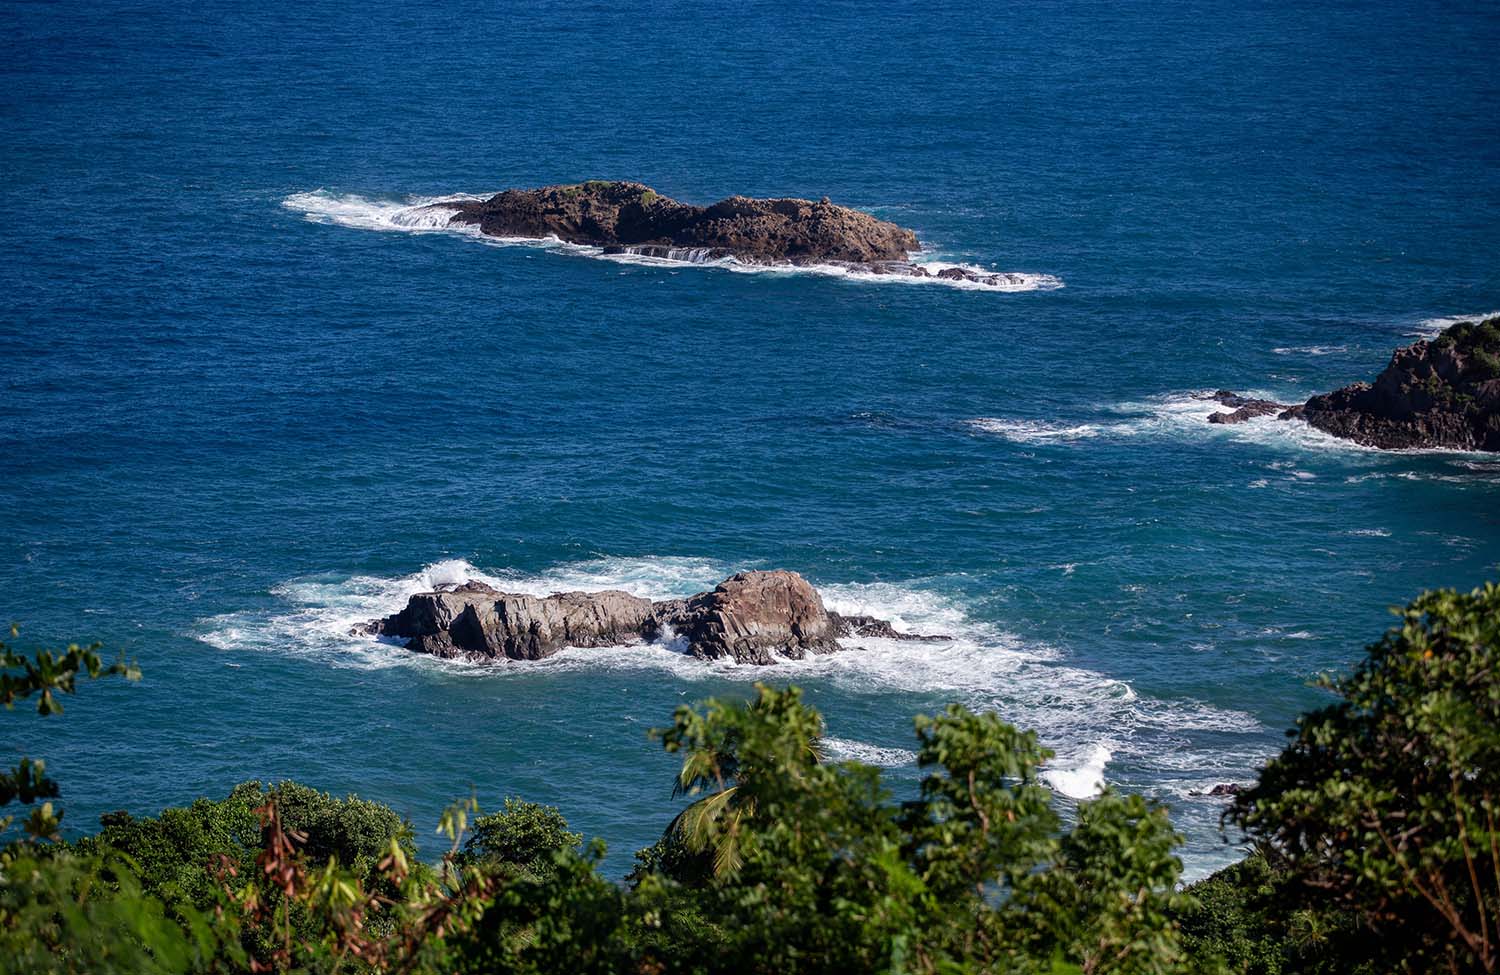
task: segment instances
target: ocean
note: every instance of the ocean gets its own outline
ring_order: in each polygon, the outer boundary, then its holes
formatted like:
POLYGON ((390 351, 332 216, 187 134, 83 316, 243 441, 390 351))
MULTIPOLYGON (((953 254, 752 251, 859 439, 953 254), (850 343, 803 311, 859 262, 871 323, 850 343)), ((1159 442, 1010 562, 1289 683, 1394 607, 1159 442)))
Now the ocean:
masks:
POLYGON ((253 779, 291 779, 392 804, 428 838, 444 805, 473 792, 488 809, 510 794, 560 806, 576 830, 609 842, 608 872, 619 877, 673 815, 674 760, 646 737, 682 703, 748 692, 753 681, 799 684, 827 717, 829 754, 883 765, 897 794, 916 783, 911 716, 958 701, 1039 731, 1059 785, 1102 780, 1171 804, 1189 879, 1239 857, 1208 788, 1251 779, 1299 713, 1328 699, 1310 680, 1350 668, 1419 590, 1500 579, 1500 457, 1440 452, 1378 453, 1275 419, 1211 427, 1202 393, 1222 387, 1292 402, 1378 373, 1397 345, 1500 306, 1500 76, 1488 67, 1500 38, 1496 11, 1469 4, 643 4, 449 4, 410 9, 312 0, 295 4, 3 3, 0 178, 0 383, 0 607, 28 645, 96 640, 139 661, 143 681, 84 686, 61 717, 6 714, 0 759, 40 756, 61 783, 70 836, 117 807, 143 815, 253 779), (547 661, 487 667, 436 662, 348 632, 432 584, 476 578, 521 591, 616 587, 655 597, 690 594, 742 569, 783 567, 806 574, 832 606, 951 636, 757 668, 701 663, 660 645, 566 651, 547 661), (481 240, 418 220, 411 208, 446 197, 593 178, 638 180, 694 204, 737 195, 828 197, 918 230, 925 260, 1015 273, 1007 289, 603 257, 583 247, 481 240))

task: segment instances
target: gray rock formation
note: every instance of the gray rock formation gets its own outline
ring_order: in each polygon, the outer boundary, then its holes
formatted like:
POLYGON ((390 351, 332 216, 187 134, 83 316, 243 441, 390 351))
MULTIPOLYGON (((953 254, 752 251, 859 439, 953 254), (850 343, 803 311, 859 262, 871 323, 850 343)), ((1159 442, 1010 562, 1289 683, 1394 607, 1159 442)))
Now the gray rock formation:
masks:
POLYGON ((872 274, 968 281, 997 288, 1024 282, 1022 276, 958 267, 945 268, 935 273, 909 259, 920 246, 914 231, 827 200, 733 196, 708 206, 687 205, 634 182, 593 180, 581 183, 507 190, 485 200, 449 201, 432 205, 433 212, 449 212, 448 224, 474 226, 487 236, 536 238, 555 237, 566 242, 602 247, 604 252, 700 262, 731 258, 750 264, 832 265, 872 274))
POLYGON ((942 639, 898 633, 888 622, 865 616, 841 617, 826 610, 816 589, 795 571, 777 570, 737 573, 712 590, 688 598, 655 602, 620 591, 560 593, 545 597, 501 592, 486 584, 472 582, 412 596, 402 611, 356 629, 360 633, 404 639, 407 649, 442 657, 480 661, 543 659, 566 647, 601 647, 669 637, 685 640, 687 653, 702 659, 733 658, 737 663, 770 664, 778 658, 796 659, 843 649, 838 637, 942 639))
POLYGON ((531 595, 504 593, 482 583, 471 582, 453 589, 414 595, 402 611, 367 628, 366 632, 408 638, 407 648, 445 658, 491 659, 502 658, 535 660, 549 656, 565 646, 592 647, 623 644, 637 638, 653 613, 651 601, 619 591, 561 593, 542 598, 531 595))
POLYGON ((793 659, 840 650, 834 627, 817 591, 800 574, 783 570, 738 573, 718 585, 714 590, 681 600, 658 603, 657 627, 669 627, 680 638, 686 639, 690 654, 707 660, 728 656, 740 663, 770 664, 776 655, 793 659))

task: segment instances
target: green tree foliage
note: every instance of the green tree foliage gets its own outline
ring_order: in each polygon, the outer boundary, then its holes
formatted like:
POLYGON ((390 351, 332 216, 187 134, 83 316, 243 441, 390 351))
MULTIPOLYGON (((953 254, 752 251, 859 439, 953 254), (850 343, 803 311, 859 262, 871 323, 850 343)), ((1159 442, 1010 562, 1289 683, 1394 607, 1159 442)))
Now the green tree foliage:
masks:
POLYGON ((148 975, 246 970, 234 916, 200 911, 189 904, 163 901, 142 890, 129 861, 118 857, 78 856, 66 850, 44 851, 34 847, 11 850, 0 869, 0 970, 10 973, 66 973, 70 975, 148 975))
POLYGON ((893 803, 877 769, 860 764, 820 762, 816 745, 823 723, 796 690, 759 687, 748 705, 712 701, 701 709, 681 708, 661 737, 666 748, 683 756, 678 786, 689 795, 705 794, 675 824, 653 856, 672 864, 674 836, 686 850, 712 852, 710 870, 651 874, 649 856, 637 871, 638 893, 664 903, 657 943, 670 946, 672 964, 691 970, 764 972, 961 971, 1051 971, 1057 958, 1089 964, 1099 950, 1135 960, 1158 950, 1161 964, 1090 970, 1175 971, 1179 961, 1174 922, 1164 914, 1180 865, 1170 853, 1177 840, 1161 810, 1111 796, 1081 808, 1093 811, 1066 845, 1050 792, 1039 783, 1038 768, 1050 756, 1031 734, 955 706, 938 716, 918 718, 919 762, 926 772, 918 799, 893 803), (1128 849, 1110 872, 1097 862, 1128 849), (1074 861, 1093 872, 1073 878, 1074 861))
POLYGON ((1182 928, 1184 949, 1203 971, 1222 970, 1250 975, 1280 975, 1284 972, 1316 970, 1311 966, 1294 968, 1281 915, 1285 902, 1286 873, 1273 866, 1265 851, 1256 851, 1246 858, 1187 888, 1193 901, 1174 910, 1182 928))
MULTIPOLYGON (((1349 678, 1322 682, 1341 699, 1302 718, 1287 749, 1264 769, 1257 785, 1237 798, 1231 818, 1283 858, 1298 879, 1303 908, 1315 915, 1348 910, 1356 920, 1355 937, 1339 939, 1336 947, 1351 967, 1363 961, 1375 970, 1421 972, 1494 972, 1500 964, 1500 679, 1500 588, 1492 584, 1467 594, 1446 590, 1425 593, 1402 611, 1400 625, 1390 630, 1349 678)), ((1314 934, 1334 936, 1343 925, 1329 923, 1314 934)))
POLYGON ((567 822, 557 808, 507 797, 501 811, 474 819, 472 836, 467 840, 460 862, 506 864, 535 880, 548 877, 556 872, 558 855, 569 850, 577 851, 582 843, 582 835, 569 831, 567 822))
MULTIPOLYGON (((29 657, 0 642, 0 705, 11 711, 18 702, 37 695, 36 711, 42 716, 61 714, 64 708, 58 695, 75 693, 78 676, 82 674, 90 679, 119 675, 130 680, 139 680, 139 671, 123 658, 107 666, 98 654, 101 644, 83 647, 73 644, 62 652, 39 648, 29 657)), ((59 798, 60 790, 56 782, 46 776, 44 761, 22 758, 14 769, 0 772, 0 808, 15 802, 28 805, 41 801, 41 805, 33 808, 23 828, 26 835, 36 840, 49 840, 57 836, 63 813, 54 809, 51 799, 59 798)), ((0 837, 4 836, 13 821, 13 816, 0 817, 0 837)), ((13 640, 19 632, 14 624, 9 632, 13 640)))
POLYGON ((372 879, 377 863, 387 855, 393 842, 398 844, 408 858, 416 853, 413 828, 389 807, 351 795, 339 798, 295 782, 282 782, 268 788, 259 782, 246 782, 235 788, 226 802, 250 809, 274 803, 284 828, 302 837, 299 846, 301 854, 314 864, 338 863, 353 870, 368 882, 372 879))
POLYGON ((1058 916, 1084 972, 1153 975, 1181 970, 1185 958, 1173 912, 1187 906, 1188 898, 1175 892, 1182 865, 1172 851, 1182 841, 1169 824, 1166 808, 1137 796, 1107 791, 1102 797, 1079 807, 1079 824, 1061 842, 1063 870, 1057 873, 1065 885, 1058 916))

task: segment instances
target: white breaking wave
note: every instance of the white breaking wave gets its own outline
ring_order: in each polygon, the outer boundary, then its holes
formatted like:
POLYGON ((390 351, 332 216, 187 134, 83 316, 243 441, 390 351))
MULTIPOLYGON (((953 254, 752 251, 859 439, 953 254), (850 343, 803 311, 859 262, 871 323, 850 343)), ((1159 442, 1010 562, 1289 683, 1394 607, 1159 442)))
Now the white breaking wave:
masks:
POLYGON ((821 742, 822 750, 826 757, 838 761, 856 761, 868 765, 886 768, 893 768, 914 765, 918 757, 915 751, 899 748, 879 746, 857 741, 833 737, 824 737, 821 742))
POLYGON ((1113 756, 1112 750, 1103 743, 1095 743, 1070 766, 1059 766, 1054 764, 1040 773, 1042 779, 1055 790, 1070 798, 1081 800, 1092 798, 1101 793, 1107 784, 1104 775, 1105 767, 1113 756))
MULTIPOLYGON (((1008 441, 1025 444, 1068 443, 1101 437, 1122 440, 1149 438, 1194 439, 1213 437, 1287 447, 1372 453, 1380 451, 1331 436, 1299 420, 1280 420, 1274 415, 1253 418, 1238 424, 1212 424, 1207 421, 1212 414, 1233 411, 1210 397, 1211 390, 1167 393, 1142 400, 1101 405, 1097 418, 1090 422, 1053 422, 982 417, 966 421, 975 430, 996 435, 1008 441)), ((1255 391, 1243 393, 1246 398, 1277 399, 1273 394, 1255 391)))
MULTIPOLYGON (((908 693, 931 702, 954 701, 981 711, 993 711, 1017 726, 1036 730, 1043 744, 1062 756, 1047 769, 1052 787, 1074 798, 1090 796, 1104 779, 1105 763, 1126 761, 1131 786, 1186 802, 1171 784, 1182 780, 1180 766, 1194 771, 1193 787, 1249 776, 1246 754, 1264 758, 1266 729, 1250 714, 1194 701, 1141 696, 1126 682, 1070 663, 1058 648, 1028 643, 988 622, 972 619, 959 601, 919 585, 883 583, 817 583, 830 610, 879 616, 910 632, 947 635, 942 639, 918 642, 863 638, 845 640, 847 651, 762 667, 694 659, 674 640, 595 649, 568 648, 545 660, 483 664, 441 660, 407 651, 394 643, 351 633, 353 626, 400 610, 412 594, 473 579, 507 590, 541 594, 570 589, 622 589, 651 599, 681 596, 704 590, 740 568, 704 558, 601 558, 557 566, 538 573, 484 571, 461 559, 437 562, 409 575, 300 578, 274 587, 271 608, 201 619, 191 634, 209 646, 232 652, 266 652, 310 657, 333 667, 366 670, 399 667, 503 683, 571 673, 636 675, 688 683, 765 680, 831 688, 866 698, 908 693), (1247 745, 1226 754, 1223 736, 1246 736, 1247 745), (1194 744, 1194 735, 1210 733, 1220 745, 1194 744)), ((915 752, 834 737, 827 741, 830 756, 888 767, 911 766, 915 752)))
POLYGON ((1007 420, 999 418, 982 417, 967 421, 969 425, 982 432, 994 434, 1013 442, 1027 444, 1070 442, 1096 437, 1102 430, 1096 424, 1082 424, 1072 425, 1023 420, 1007 420))
MULTIPOLYGON (((1301 420, 1280 420, 1276 414, 1254 417, 1236 424, 1209 424, 1210 415, 1234 410, 1211 398, 1212 390, 1167 393, 1142 400, 1100 405, 1096 419, 1087 422, 1016 420, 983 416, 964 421, 970 428, 1021 444, 1069 443, 1098 438, 1121 440, 1157 438, 1180 440, 1220 439, 1309 452, 1330 452, 1353 457, 1389 457, 1394 455, 1483 456, 1480 452, 1426 448, 1385 450, 1330 435, 1301 420)), ((1286 398, 1263 391, 1246 391, 1243 397, 1286 402, 1286 398)), ((1306 481, 1317 479, 1313 471, 1286 471, 1288 479, 1306 481)), ((1406 476, 1402 474, 1371 474, 1363 477, 1406 476)), ((1251 486, 1266 486, 1256 481, 1251 486)))
POLYGON ((1272 349, 1273 354, 1284 355, 1303 355, 1322 356, 1347 352, 1349 347, 1345 345, 1313 345, 1311 346, 1287 347, 1277 347, 1272 349))
POLYGON ((1409 336, 1431 339, 1440 334, 1448 328, 1461 322, 1477 322, 1490 318, 1500 316, 1500 311, 1491 311, 1476 314, 1430 318, 1418 322, 1415 328, 1404 333, 1409 336))
POLYGON ((1008 272, 939 260, 936 255, 918 255, 916 261, 931 273, 926 277, 873 273, 833 264, 798 265, 744 263, 732 257, 709 258, 707 248, 672 248, 666 257, 632 253, 605 254, 602 247, 569 243, 556 238, 495 237, 483 234, 473 225, 448 226, 448 220, 456 210, 440 209, 440 204, 485 198, 483 194, 433 197, 409 197, 396 201, 320 190, 289 195, 280 204, 312 222, 365 230, 455 234, 498 246, 527 246, 569 255, 601 259, 622 264, 665 268, 710 267, 741 273, 807 274, 868 282, 942 286, 964 290, 1007 293, 1052 290, 1065 286, 1061 280, 1052 275, 1023 272, 1008 272), (998 284, 939 278, 934 275, 947 268, 958 268, 979 274, 1000 276, 998 284))

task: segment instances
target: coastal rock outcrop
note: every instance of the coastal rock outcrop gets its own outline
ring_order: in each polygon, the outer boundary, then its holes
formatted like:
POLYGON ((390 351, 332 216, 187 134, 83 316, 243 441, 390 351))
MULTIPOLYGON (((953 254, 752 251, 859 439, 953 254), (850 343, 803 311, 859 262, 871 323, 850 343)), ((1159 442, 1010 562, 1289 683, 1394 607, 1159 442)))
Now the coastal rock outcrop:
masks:
POLYGON ((566 647, 615 646, 643 640, 681 640, 689 654, 702 659, 733 658, 737 663, 770 664, 778 657, 792 659, 844 649, 838 638, 942 639, 901 633, 888 622, 867 616, 842 617, 826 610, 816 589, 796 572, 776 570, 739 573, 711 590, 687 598, 655 602, 620 591, 557 593, 546 597, 502 592, 484 583, 471 582, 413 595, 400 612, 357 628, 358 633, 404 639, 407 649, 441 657, 474 660, 533 660, 545 658, 566 647))
POLYGON ((763 199, 734 196, 705 207, 685 204, 659 194, 643 184, 631 182, 591 181, 578 184, 507 190, 487 200, 443 205, 457 210, 450 222, 477 225, 483 234, 501 237, 556 237, 569 242, 621 248, 640 247, 653 256, 671 256, 670 249, 700 249, 703 257, 732 256, 762 261, 820 262, 835 261, 863 263, 901 261, 920 246, 913 231, 825 200, 763 199))
POLYGON ((1227 390, 1220 390, 1208 397, 1230 408, 1234 412, 1218 412, 1208 416, 1208 422, 1216 424, 1238 424, 1257 417, 1282 413, 1291 407, 1269 400, 1242 397, 1227 390))
POLYGON ((1500 451, 1500 316, 1481 321, 1456 323, 1431 340, 1421 340, 1395 351, 1389 364, 1372 383, 1359 382, 1290 406, 1266 400, 1246 399, 1222 390, 1210 397, 1234 409, 1208 416, 1209 423, 1231 424, 1274 413, 1281 420, 1301 420, 1334 436, 1381 449, 1444 449, 1500 451))
POLYGON ((1428 448, 1500 451, 1500 316, 1479 322, 1458 322, 1433 339, 1419 341, 1396 351, 1387 367, 1370 383, 1361 382, 1309 399, 1306 403, 1289 411, 1288 418, 1299 418, 1332 435, 1383 449, 1428 448))
POLYGON ((685 639, 690 653, 705 660, 729 656, 740 663, 770 664, 774 654, 793 659, 839 650, 835 628, 815 588, 797 573, 782 570, 739 573, 719 584, 714 590, 685 599, 657 603, 657 628, 669 628, 679 638, 685 639))
POLYGON ((366 628, 367 633, 408 638, 406 648, 444 658, 491 659, 543 659, 565 646, 592 647, 621 644, 637 638, 654 613, 651 601, 620 591, 558 593, 544 598, 499 591, 483 583, 471 582, 450 589, 413 595, 403 610, 366 628))
POLYGON ((863 212, 821 200, 733 196, 704 207, 682 203, 635 182, 593 180, 582 183, 507 190, 485 200, 446 201, 428 208, 436 212, 449 211, 449 226, 468 225, 491 237, 556 238, 571 243, 602 247, 604 252, 700 262, 731 258, 749 264, 831 265, 872 274, 968 281, 996 287, 1016 285, 1020 276, 952 266, 934 272, 908 259, 921 246, 913 231, 863 212))

